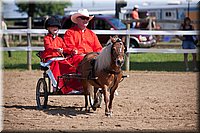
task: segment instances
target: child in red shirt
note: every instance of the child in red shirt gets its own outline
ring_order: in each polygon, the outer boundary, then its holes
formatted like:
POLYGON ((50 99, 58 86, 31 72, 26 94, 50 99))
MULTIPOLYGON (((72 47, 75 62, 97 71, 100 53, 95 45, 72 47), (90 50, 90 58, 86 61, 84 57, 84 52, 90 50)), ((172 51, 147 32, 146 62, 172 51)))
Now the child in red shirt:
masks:
POLYGON ((58 32, 60 27, 61 29, 61 24, 59 20, 53 17, 52 17, 48 19, 47 18, 45 25, 45 29, 49 30, 48 31, 48 33, 44 38, 44 47, 45 49, 43 53, 42 54, 42 58, 47 60, 53 57, 56 57, 63 56, 64 53, 69 53, 69 51, 66 46, 62 38, 58 36, 58 32))
MULTIPOLYGON (((45 50, 42 52, 41 57, 44 61, 44 64, 48 65, 49 69, 50 68, 47 73, 49 76, 52 82, 54 89, 56 88, 58 79, 58 76, 60 76, 64 74, 76 72, 76 68, 75 67, 71 67, 73 66, 73 62, 69 59, 64 57, 67 55, 70 55, 71 53, 71 49, 69 52, 69 48, 67 48, 62 38, 58 36, 58 32, 60 27, 61 29, 61 24, 59 20, 54 17, 50 17, 52 18, 47 19, 45 23, 45 29, 49 30, 48 31, 48 33, 44 38, 44 46, 45 50)), ((59 88, 62 92, 64 94, 71 92, 73 89, 73 88, 80 89, 80 85, 81 84, 77 83, 73 86, 72 85, 71 87, 72 83, 70 83, 70 88, 67 84, 67 86, 64 85, 65 80, 61 78, 59 81, 59 88)))

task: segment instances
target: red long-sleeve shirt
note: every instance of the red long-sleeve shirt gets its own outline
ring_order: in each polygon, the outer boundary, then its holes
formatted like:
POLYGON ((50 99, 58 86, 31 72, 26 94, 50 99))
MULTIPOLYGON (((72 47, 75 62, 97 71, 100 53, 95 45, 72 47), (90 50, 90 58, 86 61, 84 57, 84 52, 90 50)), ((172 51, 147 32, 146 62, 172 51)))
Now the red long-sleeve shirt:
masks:
POLYGON ((133 19, 139 19, 139 15, 137 11, 132 11, 132 15, 131 13, 133 19))
POLYGON ((57 36, 54 39, 52 34, 47 34, 44 38, 44 47, 45 49, 43 53, 42 52, 42 57, 43 59, 48 58, 57 57, 62 55, 57 51, 58 48, 62 48, 64 53, 70 54, 69 53, 71 52, 68 50, 71 50, 67 48, 62 38, 61 38, 57 36))
POLYGON ((74 26, 66 31, 64 37, 64 41, 66 45, 66 47, 70 49, 72 51, 77 50, 78 52, 78 54, 86 54, 90 52, 100 52, 102 49, 102 47, 98 39, 98 38, 95 33, 88 29, 86 28, 83 32, 82 30, 77 27, 79 26, 74 26))

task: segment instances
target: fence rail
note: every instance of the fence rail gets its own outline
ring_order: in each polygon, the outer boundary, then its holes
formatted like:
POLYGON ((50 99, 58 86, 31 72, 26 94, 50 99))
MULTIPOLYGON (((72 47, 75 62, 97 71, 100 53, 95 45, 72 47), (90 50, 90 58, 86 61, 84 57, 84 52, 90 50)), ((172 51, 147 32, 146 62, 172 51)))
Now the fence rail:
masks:
MULTIPOLYGON (((135 30, 92 30, 95 34, 104 35, 108 34, 109 35, 198 35, 199 31, 195 30, 191 31, 175 30, 166 30, 168 31, 159 30, 153 31, 155 30, 139 30, 133 29, 135 30)), ((31 34, 46 34, 47 32, 47 30, 43 29, 10 29, 6 30, 0 30, 0 34, 31 34)), ((63 34, 67 31, 62 29, 60 31, 59 29, 59 34, 63 34)))
MULTIPOLYGON (((130 35, 198 35, 199 31, 196 30, 192 31, 185 31, 169 30, 165 31, 161 30, 157 31, 147 30, 93 30, 94 33, 101 35, 125 35, 127 40, 130 40, 130 35)), ((130 41, 126 41, 127 49, 127 55, 126 66, 126 70, 129 71, 129 54, 134 53, 176 53, 174 54, 183 53, 196 53, 200 52, 196 49, 154 49, 135 48, 129 48, 130 45, 129 44, 130 41)), ((30 36, 32 34, 46 34, 47 32, 47 30, 43 29, 10 29, 6 30, 0 30, 0 35, 3 34, 25 34, 28 36, 30 36)), ((27 52, 36 51, 40 51, 44 50, 44 47, 33 47, 29 45, 29 47, 27 44, 27 47, 2 47, 1 46, 0 51, 29 51, 27 52)), ((30 62, 31 60, 31 59, 28 55, 30 55, 30 53, 26 55, 28 56, 27 57, 27 62, 30 62)), ((61 30, 60 29, 59 34, 63 34, 67 31, 65 30, 61 30)), ((32 68, 29 66, 32 64, 28 63, 28 68, 32 68)), ((29 41, 31 40, 27 40, 27 42, 29 41)), ((28 39, 30 38, 28 37, 27 37, 28 39)))
MULTIPOLYGON (((169 53, 173 54, 174 52, 174 54, 187 53, 197 53, 200 51, 197 49, 157 49, 153 48, 155 49, 143 48, 129 48, 127 51, 127 53, 169 53)), ((44 49, 44 47, 2 47, 0 50, 1 51, 43 51, 44 49)))

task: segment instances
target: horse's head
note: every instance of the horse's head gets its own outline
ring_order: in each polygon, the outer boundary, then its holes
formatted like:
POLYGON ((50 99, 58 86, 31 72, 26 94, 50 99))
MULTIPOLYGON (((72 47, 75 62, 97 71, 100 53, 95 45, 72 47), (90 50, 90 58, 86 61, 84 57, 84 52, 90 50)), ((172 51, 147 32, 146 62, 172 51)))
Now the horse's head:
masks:
POLYGON ((121 66, 125 63, 124 62, 125 49, 124 42, 125 38, 120 39, 118 36, 114 36, 116 37, 110 37, 110 39, 113 45, 112 46, 111 53, 111 57, 113 61, 114 61, 116 66, 121 67, 123 67, 121 66))

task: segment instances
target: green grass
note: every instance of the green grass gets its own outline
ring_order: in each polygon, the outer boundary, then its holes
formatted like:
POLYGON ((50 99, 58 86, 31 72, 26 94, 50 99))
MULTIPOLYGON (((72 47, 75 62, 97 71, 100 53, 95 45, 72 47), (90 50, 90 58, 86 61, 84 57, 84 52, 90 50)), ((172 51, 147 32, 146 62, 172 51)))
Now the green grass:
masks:
MULTIPOLYGON (((131 54, 130 59, 130 70, 134 70, 149 71, 185 71, 185 66, 183 60, 183 54, 167 54, 149 53, 144 53, 140 54, 131 54)), ((193 64, 191 60, 192 60, 192 56, 193 55, 189 54, 189 58, 190 62, 189 63, 190 68, 193 68, 193 64)))
MULTIPOLYGON (((23 52, 19 51, 20 52, 16 51, 18 52, 11 52, 12 56, 13 57, 8 57, 8 53, 7 52, 3 52, 2 55, 3 61, 2 66, 3 64, 3 69, 25 69, 29 68, 27 66, 27 52, 23 52)), ((39 64, 40 60, 39 57, 36 56, 36 53, 38 52, 32 52, 32 69, 39 69, 39 64)))
MULTIPOLYGON (((131 54, 130 59, 130 70, 143 71, 185 71, 185 66, 183 60, 183 54, 168 54, 148 53, 143 53, 141 54, 131 54)), ((3 65, 3 69, 27 69, 27 52, 12 52, 12 57, 8 57, 8 53, 7 52, 3 52, 2 55, 3 65)), ((37 52, 32 52, 32 69, 39 69, 39 64, 40 60, 36 55, 37 52)), ((191 54, 189 54, 189 58, 190 62, 189 61, 190 68, 194 68, 193 67, 192 61, 191 63, 192 58, 191 54)))

